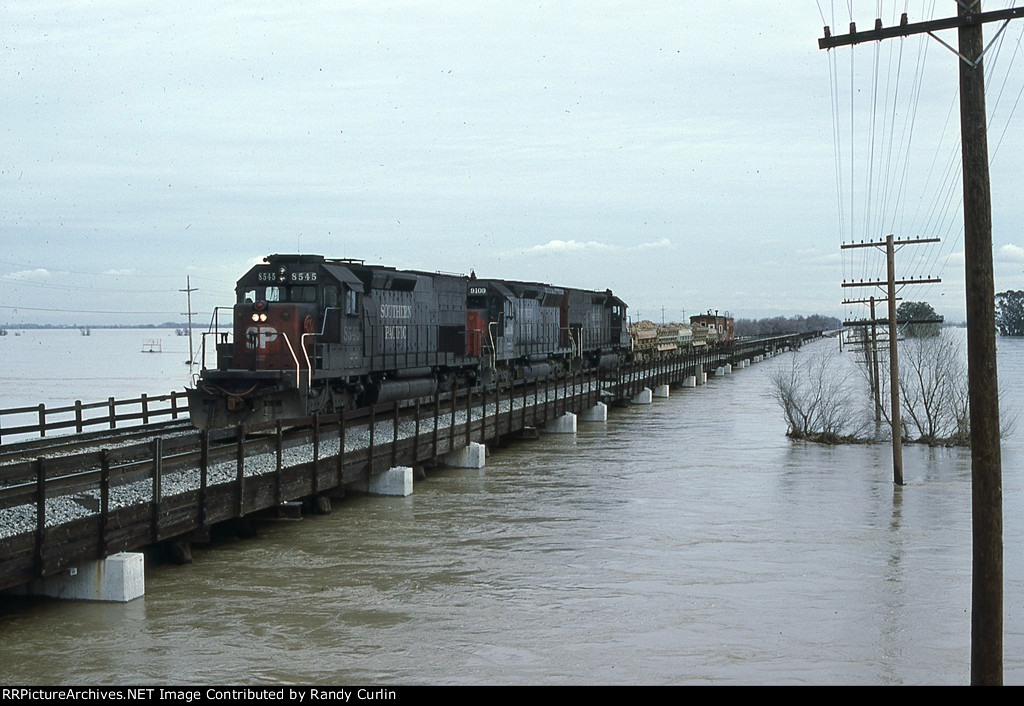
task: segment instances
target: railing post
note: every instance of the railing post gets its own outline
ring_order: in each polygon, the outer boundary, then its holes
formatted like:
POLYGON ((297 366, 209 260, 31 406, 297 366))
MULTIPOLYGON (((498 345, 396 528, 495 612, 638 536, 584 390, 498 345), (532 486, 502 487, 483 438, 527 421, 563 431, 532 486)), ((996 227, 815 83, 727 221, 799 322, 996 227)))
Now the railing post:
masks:
POLYGON ((276 460, 274 486, 274 491, 275 505, 280 506, 283 501, 281 489, 281 478, 283 467, 283 425, 279 418, 275 424, 275 452, 276 460))
POLYGON ((312 494, 315 498, 319 491, 318 475, 319 465, 319 446, 320 448, 319 437, 320 428, 319 419, 319 413, 313 415, 313 457, 312 480, 312 494))
POLYGON ((149 416, 148 397, 146 393, 142 393, 141 398, 142 420, 144 425, 147 425, 149 422, 149 416))
POLYGON ((487 438, 486 431, 488 411, 487 408, 487 386, 485 383, 482 387, 482 406, 481 429, 481 443, 486 443, 487 438))
POLYGON ((419 460, 419 444, 420 422, 420 398, 416 398, 414 409, 415 418, 414 425, 413 460, 413 465, 417 464, 419 460))
POLYGON ((82 433, 83 429, 83 415, 82 404, 81 400, 75 400, 75 407, 76 433, 82 433))
POLYGON ((162 437, 156 437, 153 441, 153 465, 152 500, 151 533, 151 541, 156 542, 159 540, 159 527, 162 487, 161 489, 162 471, 162 437))
POLYGON ((108 421, 110 429, 116 429, 116 408, 115 401, 114 397, 108 397, 108 421))
POLYGON ((46 514, 45 461, 42 457, 36 459, 36 478, 37 490, 36 494, 37 504, 36 512, 35 553, 36 575, 42 578, 44 567, 44 545, 46 521, 46 514))
POLYGON ((367 481, 371 480, 373 473, 374 452, 375 438, 375 405, 370 404, 369 429, 368 458, 366 475, 367 481))
POLYGON ((438 456, 438 445, 439 425, 440 407, 439 398, 440 392, 439 388, 435 388, 434 407, 434 418, 433 441, 432 456, 438 456))
MULTIPOLYGON (((526 419, 527 397, 528 383, 524 379, 523 384, 523 396, 521 410, 521 427, 524 431, 527 426, 526 419)), ((511 388, 510 393, 511 395, 511 388)))
MULTIPOLYGON (((545 401, 543 411, 542 423, 548 421, 549 407, 550 402, 549 400, 550 386, 547 380, 545 378, 545 401)), ((538 384, 540 382, 538 379, 538 384)))
POLYGON ((336 462, 339 494, 343 496, 345 491, 344 472, 344 465, 345 441, 346 432, 345 425, 345 414, 343 410, 339 412, 339 450, 336 462))
POLYGON ((568 413, 572 402, 571 396, 573 393, 571 392, 572 388, 571 382, 574 374, 570 369, 563 374, 563 414, 568 413))
POLYGON ((109 523, 110 465, 110 454, 109 449, 104 448, 101 452, 100 506, 99 531, 97 549, 98 558, 102 559, 106 557, 108 549, 107 534, 109 523))
POLYGON ((237 427, 236 469, 237 502, 236 509, 238 518, 244 517, 244 494, 243 490, 244 474, 244 458, 245 452, 244 448, 245 438, 244 426, 240 424, 237 427))
POLYGON ((449 451, 454 451, 455 420, 456 410, 456 391, 453 386, 451 393, 451 407, 449 433, 449 451))
POLYGON ((45 420, 46 413, 45 412, 45 404, 38 404, 38 412, 39 432, 41 438, 46 436, 45 431, 46 431, 45 420))
POLYGON ((534 399, 532 419, 535 427, 539 425, 537 414, 538 414, 539 398, 539 385, 540 381, 537 379, 535 379, 534 384, 534 399))
POLYGON ((208 522, 207 501, 208 468, 209 462, 209 430, 202 430, 200 433, 200 478, 199 501, 199 524, 201 529, 205 530, 208 522))
POLYGON ((506 434, 511 434, 513 426, 514 393, 513 386, 509 383, 507 390, 508 404, 507 421, 506 434))
POLYGON ((466 446, 468 447, 471 442, 471 423, 472 387, 467 388, 466 403, 466 446))
POLYGON ((393 468, 398 465, 397 458, 397 450, 399 438, 399 404, 397 400, 393 402, 394 407, 393 424, 393 432, 392 455, 391 467, 393 468))

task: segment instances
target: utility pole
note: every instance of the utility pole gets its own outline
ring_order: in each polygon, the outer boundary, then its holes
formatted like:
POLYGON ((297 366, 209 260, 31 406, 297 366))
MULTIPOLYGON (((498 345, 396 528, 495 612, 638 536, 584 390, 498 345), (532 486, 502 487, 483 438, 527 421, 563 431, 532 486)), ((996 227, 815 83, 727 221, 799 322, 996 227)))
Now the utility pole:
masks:
MULTIPOLYGON (((899 393, 898 344, 896 305, 896 285, 936 283, 942 281, 937 278, 915 278, 897 281, 895 277, 895 258, 896 244, 902 245, 938 242, 939 238, 920 238, 895 241, 893 235, 889 234, 884 241, 842 244, 841 249, 872 247, 884 247, 886 254, 887 279, 883 281, 843 281, 842 287, 886 286, 888 307, 889 354, 890 418, 892 439, 893 481, 896 485, 903 485, 902 442, 902 426, 899 393)), ((871 297, 872 320, 868 322, 846 322, 847 325, 862 325, 869 322, 874 327, 879 321, 874 318, 874 297, 871 297)))
POLYGON ((870 361, 873 372, 873 381, 874 385, 873 390, 874 414, 876 425, 881 421, 881 405, 878 360, 878 343, 875 305, 877 304, 874 296, 870 297, 870 315, 872 323, 871 330, 871 338, 870 361))
POLYGON ((886 238, 888 316, 889 345, 890 383, 892 438, 894 481, 897 485, 903 485, 902 460, 902 427, 899 394, 898 337, 896 318, 895 273, 893 234, 889 234, 886 238))
POLYGON ((199 291, 195 288, 191 288, 190 283, 190 276, 187 276, 187 280, 186 289, 178 290, 187 294, 187 307, 189 346, 189 354, 188 363, 190 367, 189 373, 191 378, 193 372, 194 360, 194 352, 192 326, 192 318, 191 295, 192 291, 199 291))
POLYGON ((904 12, 899 27, 885 28, 877 18, 874 30, 858 33, 852 22, 849 35, 833 38, 827 26, 818 46, 823 49, 926 32, 959 55, 959 68, 964 210, 964 239, 968 341, 968 370, 972 455, 972 531, 973 543, 971 684, 976 685, 1001 685, 1003 680, 1003 577, 1001 460, 994 313, 994 281, 992 265, 991 208, 983 70, 983 24, 1002 20, 1001 33, 1011 19, 1024 16, 1024 6, 983 13, 981 0, 957 0, 957 17, 911 24, 904 12), (958 29, 958 51, 937 37, 932 32, 954 28, 958 29))
POLYGON ((843 300, 842 304, 869 304, 870 318, 866 321, 861 320, 843 322, 844 326, 860 327, 860 339, 865 357, 864 361, 868 377, 870 390, 874 404, 874 418, 877 425, 881 420, 880 381, 878 362, 878 336, 877 329, 879 324, 886 323, 885 319, 877 319, 876 314, 876 304, 887 300, 872 296, 866 299, 843 300), (870 336, 866 330, 867 326, 871 326, 870 336))

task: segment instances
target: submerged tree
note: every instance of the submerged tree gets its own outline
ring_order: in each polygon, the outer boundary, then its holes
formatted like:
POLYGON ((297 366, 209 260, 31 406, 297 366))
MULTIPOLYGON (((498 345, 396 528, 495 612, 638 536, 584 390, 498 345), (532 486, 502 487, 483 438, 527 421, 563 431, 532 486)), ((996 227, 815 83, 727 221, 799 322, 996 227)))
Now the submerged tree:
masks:
POLYGON ((901 348, 899 382, 902 412, 903 436, 906 440, 933 445, 970 445, 967 369, 960 343, 947 337, 908 339, 901 348))
MULTIPOLYGON (((772 375, 772 395, 782 407, 788 425, 787 436, 825 443, 849 443, 883 438, 887 430, 873 424, 869 410, 870 403, 864 389, 852 379, 857 377, 854 366, 847 364, 834 349, 815 348, 811 352, 795 355, 790 366, 777 368, 772 375)), ((898 380, 901 412, 901 437, 905 442, 952 446, 970 446, 970 436, 967 373, 963 341, 948 333, 934 337, 908 339, 900 343, 900 371, 898 380)), ((884 401, 889 398, 888 364, 879 365, 880 396, 884 401)), ((1015 415, 1007 409, 1001 420, 1001 436, 1009 435, 1015 423, 1015 415)), ((881 418, 888 424, 891 418, 888 404, 880 405, 881 418)))
POLYGON ((825 443, 840 443, 856 441, 862 438, 867 425, 862 402, 855 393, 852 369, 846 365, 834 348, 818 349, 807 353, 794 354, 790 367, 780 367, 772 374, 772 395, 782 408, 788 425, 787 436, 825 443))

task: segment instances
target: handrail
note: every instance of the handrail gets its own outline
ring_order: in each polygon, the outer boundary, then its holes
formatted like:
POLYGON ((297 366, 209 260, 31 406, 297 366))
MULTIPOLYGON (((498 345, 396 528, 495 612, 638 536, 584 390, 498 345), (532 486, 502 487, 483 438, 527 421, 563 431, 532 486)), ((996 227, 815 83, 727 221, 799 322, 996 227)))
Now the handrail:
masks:
POLYGON ((300 347, 302 350, 307 366, 308 372, 307 387, 311 389, 313 378, 313 364, 310 358, 306 342, 306 337, 315 337, 320 335, 323 333, 310 332, 308 333, 303 333, 300 338, 300 347))
POLYGON ((285 332, 280 332, 288 347, 295 365, 296 371, 296 388, 300 389, 301 374, 301 370, 299 361, 290 340, 285 332))
POLYGON ((173 391, 164 395, 152 396, 144 394, 137 398, 118 400, 112 397, 102 402, 83 403, 79 400, 71 405, 47 408, 45 404, 13 408, 0 409, 0 422, 6 417, 34 414, 37 418, 34 424, 21 423, 14 426, 5 427, 0 423, 0 444, 6 436, 38 434, 39 438, 45 438, 48 432, 74 428, 75 433, 82 433, 86 428, 105 425, 116 430, 118 423, 137 421, 148 425, 152 420, 168 417, 173 420, 187 417, 187 403, 179 406, 179 400, 186 398, 186 391, 173 391), (85 412, 105 408, 106 415, 87 417, 85 412), (133 412, 119 413, 118 408, 133 407, 133 412), (152 403, 162 404, 169 402, 169 406, 153 408, 152 403))

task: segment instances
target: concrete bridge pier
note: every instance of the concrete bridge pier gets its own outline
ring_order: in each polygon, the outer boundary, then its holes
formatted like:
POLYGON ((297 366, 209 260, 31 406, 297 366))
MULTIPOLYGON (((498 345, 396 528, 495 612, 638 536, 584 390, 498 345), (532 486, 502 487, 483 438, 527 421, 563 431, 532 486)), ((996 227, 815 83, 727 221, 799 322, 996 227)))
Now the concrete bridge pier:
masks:
POLYGON ((577 430, 577 415, 571 412, 567 412, 562 416, 547 422, 545 428, 545 432, 552 433, 575 434, 577 430))
POLYGON ((642 391, 634 396, 631 400, 633 404, 651 404, 653 399, 653 394, 650 388, 645 387, 642 391))
POLYGON ((145 594, 144 557, 141 552, 122 552, 100 560, 92 560, 56 575, 36 580, 11 592, 20 595, 42 595, 60 599, 127 603, 145 594))
POLYGON ((695 388, 697 384, 696 380, 697 380, 696 376, 687 376, 682 383, 682 387, 687 388, 695 388))
POLYGON ((471 442, 469 445, 459 450, 453 451, 443 455, 439 460, 442 464, 453 467, 466 468, 482 468, 485 466, 486 452, 486 448, 484 444, 477 442, 471 442))
POLYGON ((608 418, 608 408, 606 404, 600 402, 593 407, 582 411, 579 416, 579 422, 606 422, 608 418))
POLYGON ((670 389, 668 384, 657 386, 653 391, 653 396, 659 398, 670 398, 670 389))
POLYGON ((361 490, 371 495, 407 497, 413 493, 413 468, 403 466, 392 468, 365 481, 361 490))

